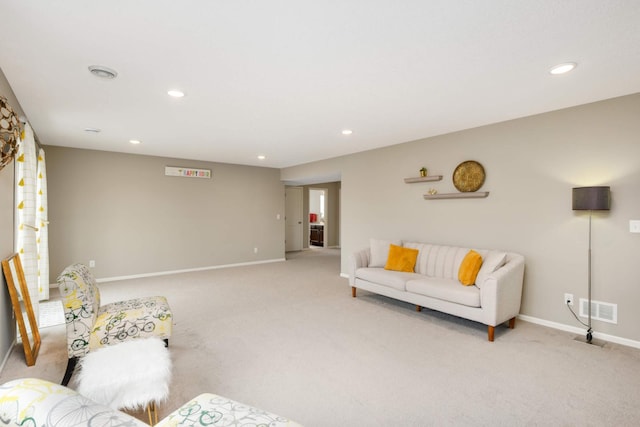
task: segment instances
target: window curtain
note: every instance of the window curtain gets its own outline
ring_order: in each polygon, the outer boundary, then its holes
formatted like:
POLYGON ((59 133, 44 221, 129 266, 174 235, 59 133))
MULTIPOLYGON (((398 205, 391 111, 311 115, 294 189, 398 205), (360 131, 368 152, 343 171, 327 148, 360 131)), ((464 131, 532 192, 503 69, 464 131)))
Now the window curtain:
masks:
POLYGON ((38 270, 38 292, 39 300, 49 300, 49 259, 48 236, 48 217, 47 194, 47 182, 45 158, 45 152, 41 147, 38 152, 37 171, 36 222, 38 230, 36 235, 38 270))
POLYGON ((17 226, 16 239, 16 249, 20 256, 26 280, 36 319, 39 319, 39 307, 37 246, 36 207, 37 200, 36 193, 37 189, 36 174, 37 165, 36 161, 35 142, 33 131, 27 122, 23 132, 16 159, 16 213, 17 226))

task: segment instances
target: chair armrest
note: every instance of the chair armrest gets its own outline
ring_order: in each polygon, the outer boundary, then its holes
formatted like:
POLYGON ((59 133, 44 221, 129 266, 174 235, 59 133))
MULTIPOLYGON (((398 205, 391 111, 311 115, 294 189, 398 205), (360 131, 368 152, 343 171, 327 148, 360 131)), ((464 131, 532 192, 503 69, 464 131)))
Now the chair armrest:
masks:
POLYGON ((520 310, 522 295, 525 262, 523 256, 518 254, 509 253, 507 257, 507 261, 505 265, 489 275, 481 289, 481 306, 483 310, 484 323, 491 326, 496 326, 518 315, 520 310))
POLYGON ((370 260, 370 249, 368 248, 353 253, 349 259, 349 283, 352 287, 355 282, 355 273, 357 269, 361 268, 368 267, 370 260))

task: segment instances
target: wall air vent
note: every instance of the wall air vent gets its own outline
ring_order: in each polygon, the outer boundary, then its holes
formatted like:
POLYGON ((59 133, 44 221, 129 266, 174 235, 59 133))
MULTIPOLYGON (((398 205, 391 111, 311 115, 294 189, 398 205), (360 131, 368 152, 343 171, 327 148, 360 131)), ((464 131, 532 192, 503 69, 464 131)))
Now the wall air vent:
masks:
MULTIPOLYGON (((617 324, 617 304, 615 304, 591 300, 591 313, 592 319, 617 324)), ((588 316, 588 299, 580 298, 580 316, 587 318, 588 316)))

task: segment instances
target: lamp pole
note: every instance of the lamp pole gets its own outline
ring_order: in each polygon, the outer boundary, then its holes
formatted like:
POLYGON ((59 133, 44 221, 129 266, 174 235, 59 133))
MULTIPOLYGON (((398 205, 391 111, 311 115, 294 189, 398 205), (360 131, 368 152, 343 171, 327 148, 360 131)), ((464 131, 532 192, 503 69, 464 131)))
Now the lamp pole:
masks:
POLYGON ((592 340, 592 330, 591 325, 592 319, 592 315, 591 311, 592 307, 591 301, 592 295, 592 289, 591 256, 591 229, 592 211, 590 208, 589 213, 589 231, 588 254, 588 328, 586 336, 586 342, 591 344, 592 340))
POLYGON ((591 260, 592 254, 591 250, 592 230, 592 214, 593 210, 610 210, 610 205, 611 199, 609 186, 595 186, 593 187, 577 187, 572 189, 572 210, 589 211, 588 257, 588 306, 587 310, 588 316, 588 326, 572 312, 574 316, 581 324, 587 326, 586 343, 591 344, 593 336, 592 325, 592 269, 591 260))

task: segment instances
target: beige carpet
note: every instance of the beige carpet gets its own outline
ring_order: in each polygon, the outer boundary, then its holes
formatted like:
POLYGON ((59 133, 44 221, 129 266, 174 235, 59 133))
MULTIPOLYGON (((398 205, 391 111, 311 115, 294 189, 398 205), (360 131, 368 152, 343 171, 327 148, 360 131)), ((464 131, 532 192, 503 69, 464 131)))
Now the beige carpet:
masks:
MULTIPOLYGON (((574 341, 574 335, 519 321, 513 331, 505 327, 497 328, 495 343, 487 343, 485 326, 430 311, 415 312, 413 306, 360 291, 358 298, 352 299, 346 279, 339 277, 339 252, 335 250, 312 250, 292 254, 283 262, 100 284, 104 302, 152 294, 167 295, 176 319, 170 349, 174 367, 170 400, 159 408, 161 418, 198 393, 212 392, 280 414, 308 426, 436 426, 465 425, 508 426, 640 426, 640 350, 607 343, 603 348, 574 341)), ((27 368, 20 348, 15 348, 0 376, 0 382, 28 375, 60 382, 66 365, 64 326, 42 329, 43 346, 35 367, 27 368)))

